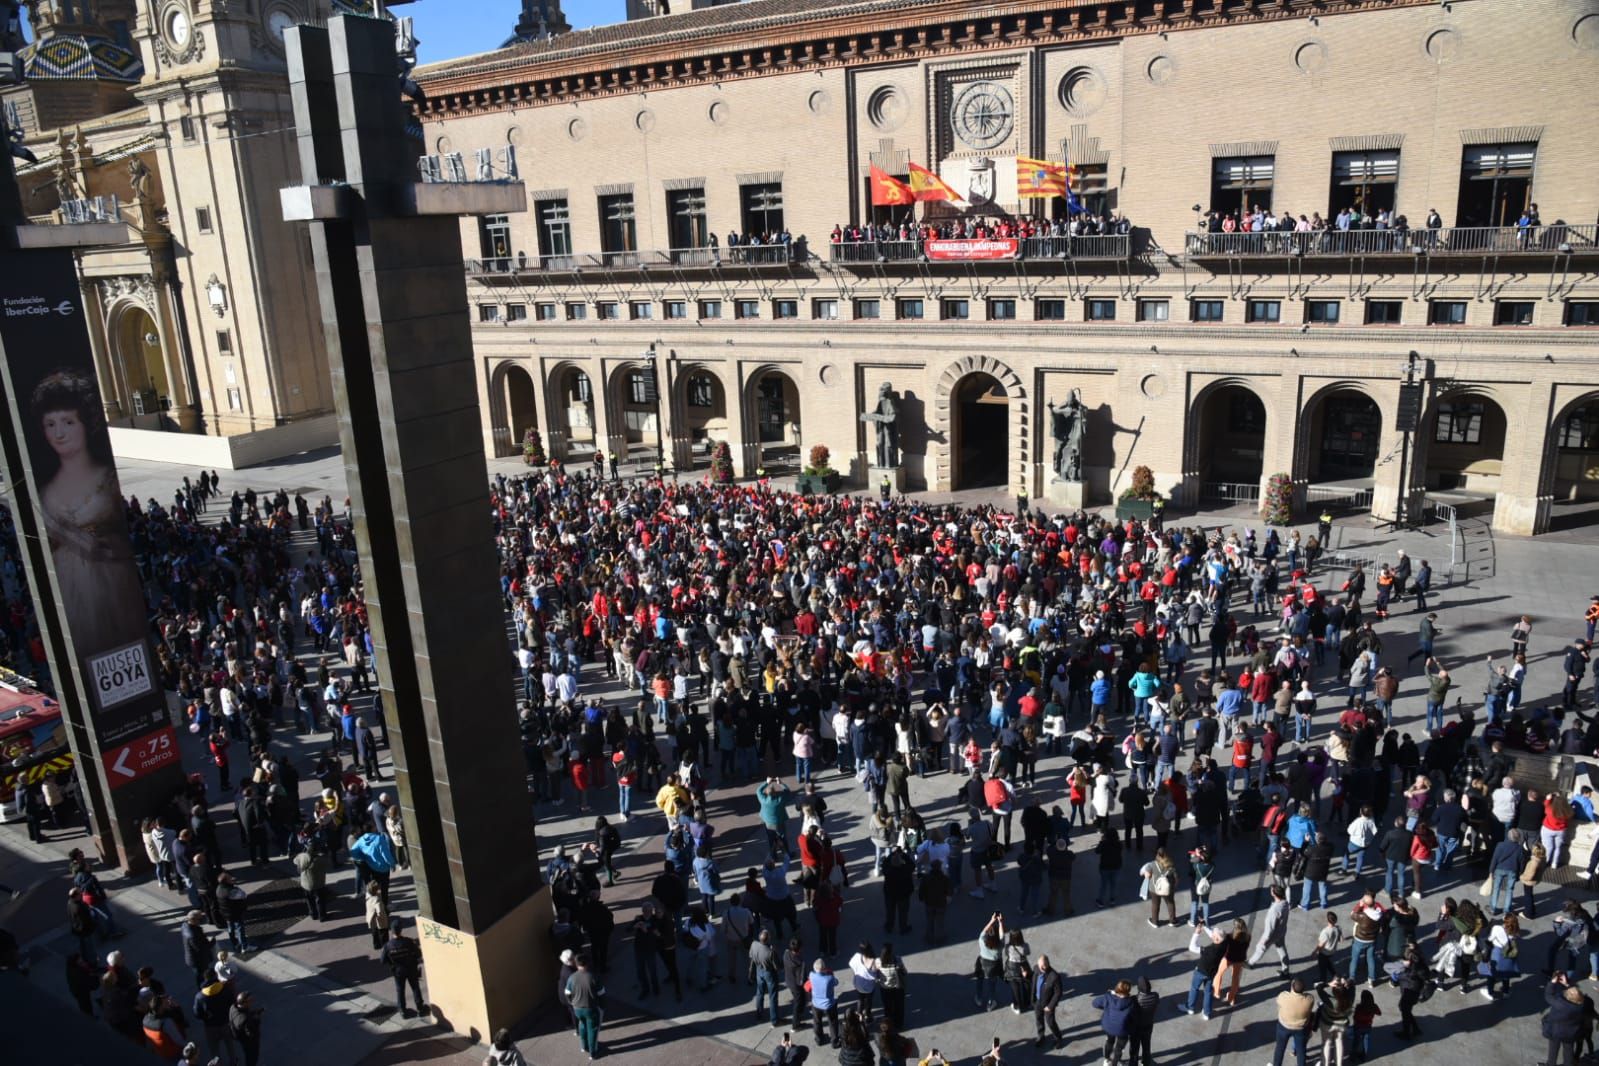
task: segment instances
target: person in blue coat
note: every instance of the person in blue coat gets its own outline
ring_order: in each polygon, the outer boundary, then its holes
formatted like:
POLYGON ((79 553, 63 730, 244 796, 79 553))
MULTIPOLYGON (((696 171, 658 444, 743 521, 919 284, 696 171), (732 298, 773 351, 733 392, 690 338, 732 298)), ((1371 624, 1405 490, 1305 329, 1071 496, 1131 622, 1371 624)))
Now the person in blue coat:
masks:
POLYGON ((1103 1057, 1108 1066, 1120 1066, 1129 1041, 1136 1027, 1137 1013, 1136 1002, 1131 995, 1132 984, 1125 980, 1120 980, 1110 992, 1099 995, 1092 1002, 1093 1008, 1101 1011, 1101 1028, 1105 1035, 1105 1041, 1103 1057))
POLYGON ((722 888, 720 871, 712 857, 710 845, 706 844, 700 847, 693 862, 693 872, 707 915, 714 916, 716 897, 722 888))

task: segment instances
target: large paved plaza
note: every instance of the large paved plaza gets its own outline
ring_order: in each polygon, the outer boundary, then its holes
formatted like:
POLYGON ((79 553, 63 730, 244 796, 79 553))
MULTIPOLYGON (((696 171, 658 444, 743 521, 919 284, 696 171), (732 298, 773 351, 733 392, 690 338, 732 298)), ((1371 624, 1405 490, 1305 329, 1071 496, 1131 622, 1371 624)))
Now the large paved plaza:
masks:
MULTIPOLYGON (((1282 987, 1270 964, 1246 972, 1239 1004, 1208 1022, 1176 1012, 1193 968, 1186 929, 1151 929, 1137 894, 1137 852, 1129 854, 1114 907, 1096 911, 1093 837, 1077 831, 1073 918, 1011 920, 1068 978, 1060 1021, 1069 1041, 1063 1051, 1040 1052, 1033 1047, 1033 1017, 974 1007, 972 971, 977 933, 991 912, 1018 909, 1014 849, 987 898, 978 901, 962 891, 949 910, 949 943, 932 948, 923 941, 919 906, 913 908, 914 932, 892 938, 910 973, 907 1026, 922 1054, 938 1047, 951 1062, 973 1062, 998 1036, 1007 1063, 1099 1061, 1099 1018, 1087 1002, 1119 979, 1147 975, 1161 996, 1154 1046, 1159 1063, 1268 1061, 1275 1032, 1274 996, 1282 987)), ((425 1022, 399 1019, 391 1007, 389 982, 366 942, 346 872, 335 878, 334 918, 323 926, 303 919, 286 862, 236 867, 255 899, 262 950, 242 960, 243 981, 268 1009, 263 1063, 303 1061, 312 1039, 317 1062, 481 1061, 481 1053, 425 1022)), ((1592 543, 1501 538, 1476 566, 1484 575, 1443 580, 1450 552, 1446 532, 1382 534, 1363 516, 1340 522, 1335 539, 1346 554, 1388 559, 1400 547, 1438 569, 1439 656, 1455 670, 1466 706, 1476 703, 1484 656, 1505 652, 1510 618, 1522 612, 1535 618, 1525 702, 1558 699, 1560 658, 1591 592, 1592 543)), ((661 817, 650 808, 625 828, 620 883, 604 894, 618 921, 602 1045, 617 1062, 746 1063, 765 1061, 782 1032, 754 1018, 750 987, 723 982, 678 1004, 668 994, 641 1004, 634 996, 627 926, 662 861, 661 817)), ((1431 1063, 1469 1055, 1484 1063, 1530 1063, 1540 1060, 1541 968, 1561 895, 1591 901, 1586 889, 1545 887, 1522 955, 1524 975, 1498 1003, 1443 992, 1418 1008, 1422 1037, 1402 1042, 1395 1034, 1397 992, 1384 988, 1373 1054, 1431 1063)), ((883 940, 881 883, 871 878, 866 797, 852 778, 825 771, 818 776, 829 805, 828 828, 840 842, 852 868, 836 965, 841 971, 857 940, 883 940)), ((132 964, 183 973, 177 926, 187 905, 160 888, 109 880, 129 935, 118 944, 132 964)), ((709 790, 709 814, 718 831, 720 865, 730 886, 766 854, 750 783, 709 790)), ((70 947, 53 890, 9 920, 33 959, 33 985, 66 1002, 60 964, 70 947)), ((1270 899, 1251 843, 1224 847, 1213 901, 1213 922, 1257 921, 1270 899)), ((20 825, 0 829, 0 882, 19 889, 50 878, 63 885, 61 854, 83 838, 58 832, 47 846, 29 845, 20 825)), ((312 455, 286 464, 223 476, 222 492, 247 486, 341 496, 343 471, 335 455, 312 455)), ((578 1061, 577 1041, 552 1010, 522 1032, 521 1049, 538 1066, 578 1061)), ((576 847, 591 837, 592 815, 580 815, 568 804, 538 808, 541 848, 576 847)), ((955 817, 957 778, 937 774, 910 782, 913 804, 934 826, 955 817)), ((125 492, 166 500, 184 469, 128 461, 121 466, 125 492)), ((1469 867, 1425 890, 1421 933, 1428 934, 1443 896, 1474 894, 1483 870, 1469 867)), ((1403 667, 1416 635, 1408 604, 1383 625, 1384 661, 1403 667)), ((1064 805, 1065 758, 1045 757, 1035 786, 1019 790, 1022 800, 1064 805)), ((1321 914, 1293 912, 1288 942, 1296 973, 1314 976, 1309 951, 1321 914)), ((1395 725, 1419 735, 1423 688, 1412 667, 1399 690, 1395 725)), ((1352 877, 1333 878, 1330 903, 1346 915, 1360 889, 1352 877)), ((583 669, 582 690, 609 699, 621 695, 592 663, 583 669)), ((1246 516, 1220 514, 1177 519, 1210 527, 1257 525, 1246 516)), ((395 875, 394 911, 410 914, 409 882, 395 875)), ((298 763, 319 749, 280 731, 298 763)), ((216 812, 229 851, 233 814, 224 801, 216 812)), ((615 811, 615 789, 596 795, 595 811, 615 811)), ((801 913, 808 953, 815 949, 815 924, 801 913)), ((191 768, 202 765, 197 744, 185 754, 191 768)), ((831 1062, 834 1052, 825 1047, 812 1061, 831 1062)), ((1191 827, 1180 836, 1184 850, 1194 842, 1191 827)), ((1317 692, 1333 685, 1323 670, 1317 692)))

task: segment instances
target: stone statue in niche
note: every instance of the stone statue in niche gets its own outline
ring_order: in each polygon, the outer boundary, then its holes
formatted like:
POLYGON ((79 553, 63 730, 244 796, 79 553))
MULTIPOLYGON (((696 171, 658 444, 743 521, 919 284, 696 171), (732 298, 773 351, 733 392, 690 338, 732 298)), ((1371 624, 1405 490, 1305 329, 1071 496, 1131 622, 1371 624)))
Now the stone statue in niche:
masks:
POLYGON ((1057 479, 1069 482, 1083 481, 1083 457, 1088 409, 1082 402, 1080 390, 1073 388, 1066 403, 1057 407, 1052 401, 1048 406, 1051 416, 1051 431, 1054 448, 1053 468, 1057 479))
POLYGON ((899 466, 899 445, 897 421, 898 409, 891 383, 885 381, 879 388, 877 402, 873 410, 860 414, 861 421, 873 424, 876 432, 874 465, 881 468, 891 468, 899 466))

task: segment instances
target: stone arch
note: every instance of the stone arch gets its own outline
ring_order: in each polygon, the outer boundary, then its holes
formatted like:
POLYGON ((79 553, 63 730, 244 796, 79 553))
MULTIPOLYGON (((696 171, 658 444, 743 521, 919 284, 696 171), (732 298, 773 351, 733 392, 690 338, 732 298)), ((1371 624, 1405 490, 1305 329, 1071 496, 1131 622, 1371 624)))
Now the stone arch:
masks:
POLYGON ((574 361, 562 360, 547 368, 544 383, 546 450, 551 457, 566 461, 579 451, 587 451, 600 447, 594 377, 589 367, 574 361), (583 399, 578 375, 587 382, 587 398, 583 399))
POLYGON ((1239 376, 1227 376, 1207 382, 1191 399, 1185 421, 1183 466, 1189 502, 1198 502, 1206 482, 1227 482, 1245 485, 1259 484, 1265 473, 1264 460, 1269 433, 1270 406, 1255 380, 1239 376), (1242 428, 1230 422, 1225 434, 1218 434, 1210 424, 1211 406, 1218 396, 1230 389, 1240 390, 1254 399, 1261 409, 1259 426, 1242 428))
POLYGON ((952 491, 954 479, 953 441, 956 429, 955 424, 954 395, 962 380, 973 374, 985 374, 997 380, 1010 400, 1006 488, 1025 482, 1032 488, 1026 475, 1029 467, 1028 435, 1031 423, 1027 391, 1022 379, 1010 366, 990 356, 972 355, 959 358, 950 364, 941 375, 934 391, 934 418, 941 446, 936 449, 933 491, 952 491))
POLYGON ((734 394, 724 379, 721 366, 690 360, 676 364, 673 370, 673 389, 670 424, 675 470, 691 470, 698 464, 708 464, 711 449, 716 441, 725 441, 732 447, 736 439, 735 413, 731 408, 730 399, 734 394), (709 407, 694 403, 698 389, 694 383, 703 377, 712 383, 709 407))
POLYGON ((1439 388, 1435 382, 1435 390, 1428 402, 1418 427, 1415 453, 1411 467, 1412 485, 1423 491, 1459 491, 1485 496, 1490 506, 1500 490, 1500 476, 1506 449, 1510 401, 1501 391, 1490 385, 1451 383, 1439 388), (1446 406, 1473 402, 1483 404, 1480 423, 1472 439, 1458 443, 1436 441, 1439 417, 1446 406))
POLYGON ((514 456, 521 453, 523 435, 528 428, 542 429, 538 408, 539 404, 532 366, 522 361, 508 360, 496 364, 490 372, 488 396, 490 424, 494 455, 498 457, 514 456))
POLYGON ((124 298, 116 302, 108 309, 106 334, 115 380, 115 388, 122 410, 129 415, 155 416, 172 403, 174 383, 169 380, 167 363, 155 312, 138 299, 124 298))
POLYGON ((656 455, 665 445, 663 398, 657 392, 652 400, 648 391, 636 399, 631 390, 632 375, 641 374, 648 380, 653 380, 656 391, 663 387, 658 366, 648 359, 625 359, 612 364, 607 371, 604 401, 606 406, 607 450, 617 455, 619 462, 627 462, 635 446, 648 455, 650 464, 654 465, 656 455))
POLYGON ((1536 532, 1590 525, 1599 520, 1599 507, 1593 506, 1599 499, 1599 440, 1593 435, 1586 435, 1580 443, 1567 447, 1562 439, 1568 420, 1585 409, 1594 408, 1599 415, 1599 389, 1591 389, 1574 396, 1560 406, 1545 429, 1537 497, 1548 502, 1547 513, 1536 532))
MULTIPOLYGON (((1365 381, 1357 379, 1340 379, 1321 384, 1301 404, 1296 425, 1293 476, 1296 481, 1311 482, 1371 477, 1391 446, 1387 415, 1382 400, 1365 381), (1347 425, 1336 429, 1347 449, 1334 456, 1328 456, 1329 433, 1327 405, 1341 395, 1362 397, 1375 412, 1375 438, 1369 441, 1347 439, 1356 431, 1356 427, 1347 425), (1367 444, 1367 448, 1357 448, 1356 444, 1367 444), (1364 466, 1363 472, 1354 472, 1364 466)), ((1372 428, 1361 428, 1359 432, 1372 432, 1372 428)))
MULTIPOLYGON (((767 465, 765 457, 769 452, 784 452, 793 448, 801 465, 806 461, 804 434, 800 368, 794 364, 764 363, 750 370, 741 388, 741 416, 744 427, 744 470, 749 473, 767 465), (762 382, 775 374, 788 384, 782 390, 782 410, 775 409, 775 391, 770 398, 763 395, 762 382)), ((834 455, 834 466, 844 463, 847 471, 848 456, 834 455)))

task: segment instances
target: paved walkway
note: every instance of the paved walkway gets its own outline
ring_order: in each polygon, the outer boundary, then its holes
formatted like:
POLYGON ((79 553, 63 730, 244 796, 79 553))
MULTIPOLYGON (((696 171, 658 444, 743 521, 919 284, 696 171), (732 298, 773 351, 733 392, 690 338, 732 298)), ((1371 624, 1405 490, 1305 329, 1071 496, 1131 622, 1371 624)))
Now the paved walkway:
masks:
MULTIPOLYGON (((1136 853, 1129 857, 1116 907, 1094 910, 1092 839, 1079 835, 1074 919, 1020 921, 1035 952, 1046 952, 1068 976, 1068 997, 1059 1017, 1070 1041, 1066 1051, 1044 1055, 1032 1048, 1032 1018, 972 1006, 970 975, 977 933, 990 911, 1016 909, 1014 868, 1002 870, 998 895, 979 901, 962 894, 950 911, 951 944, 929 948, 916 930, 894 940, 911 973, 908 1027, 923 1053, 936 1046, 953 1062, 973 1062, 996 1035, 1006 1044, 1006 1064, 1097 1062, 1097 1020, 1087 1001, 1118 978, 1147 974, 1162 994, 1155 1058, 1164 1063, 1268 1061, 1274 1029, 1272 998, 1281 987, 1269 968, 1247 973, 1239 1007, 1208 1023, 1175 1013, 1192 969, 1186 930, 1150 929, 1135 890, 1136 853)), ((480 1064, 483 1052, 423 1021, 398 1020, 388 999, 390 986, 365 939, 345 875, 335 881, 336 919, 322 926, 276 913, 259 952, 243 961, 246 982, 267 1006, 264 1066, 305 1061, 306 1042, 315 1039, 316 1062, 480 1064)), ((1486 654, 1504 654, 1510 616, 1526 611, 1535 617, 1526 700, 1536 703, 1558 693, 1559 655, 1590 595, 1594 538, 1567 533, 1559 540, 1499 538, 1492 576, 1463 575, 1434 596, 1443 631, 1438 651, 1457 671, 1460 692, 1471 706, 1486 654)), ((725 980, 708 991, 638 1003, 634 1000, 626 928, 661 861, 659 816, 650 811, 629 825, 621 861, 623 881, 606 895, 617 915, 607 1023, 602 1039, 610 1061, 656 1065, 665 1051, 673 1063, 744 1064, 764 1061, 781 1033, 754 1018, 748 991, 725 980)), ((1445 992, 1419 1008, 1424 1036, 1411 1044, 1398 1040, 1396 994, 1386 988, 1376 993, 1384 1012, 1374 1044, 1376 1055, 1452 1065, 1464 1053, 1486 1063, 1526 1063, 1541 1058, 1539 978, 1520 979, 1509 1000, 1493 1004, 1445 992)), ((72 943, 61 931, 64 852, 82 838, 65 832, 43 847, 28 844, 21 826, 0 828, 0 882, 16 887, 49 880, 14 926, 36 959, 34 982, 65 999, 60 960, 72 943)), ((881 937, 882 905, 863 828, 866 800, 851 779, 827 772, 821 785, 830 805, 829 824, 855 868, 846 902, 840 969, 857 939, 881 937)), ((133 965, 150 964, 186 997, 177 925, 186 906, 162 890, 107 881, 130 934, 118 944, 133 965)), ((729 887, 764 850, 749 782, 708 794, 729 887)), ((245 486, 342 496, 343 472, 337 455, 313 455, 296 462, 223 476, 222 492, 245 486)), ((1239 843, 1224 850, 1213 900, 1213 921, 1254 920, 1266 897, 1251 849, 1239 843)), ((1435 533, 1378 534, 1367 519, 1340 522, 1340 551, 1390 557, 1397 547, 1431 561, 1442 579, 1449 545, 1435 533)), ((552 1010, 527 1024, 520 1047, 539 1066, 579 1061, 576 1040, 552 1010)), ((570 805, 538 809, 541 846, 588 840, 593 814, 579 817, 570 805)), ((167 501, 185 470, 145 463, 123 463, 124 491, 167 501)), ((932 825, 954 816, 957 779, 937 775, 912 782, 912 800, 932 825)), ((230 865, 240 865, 254 894, 271 899, 292 872, 283 862, 258 872, 241 865, 229 811, 218 813, 230 865)), ((1548 918, 1560 906, 1550 890, 1521 957, 1529 975, 1540 968, 1550 940, 1548 918)), ((1426 891, 1422 930, 1429 931, 1441 896, 1474 892, 1483 872, 1467 869, 1426 891)), ((1402 664, 1414 644, 1414 618, 1402 612, 1383 626, 1387 662, 1402 664)), ((1294 912, 1289 941, 1297 972, 1313 974, 1307 951, 1322 916, 1294 912)), ((1042 760, 1038 783, 1022 792, 1048 805, 1063 802, 1064 765, 1059 758, 1042 760)), ((1396 703, 1399 729, 1419 729, 1423 687, 1412 673, 1396 703)), ((1345 916, 1360 887, 1349 877, 1334 879, 1331 901, 1345 916)), ((593 665, 584 674, 584 690, 616 696, 593 665)), ((409 880, 395 877, 395 912, 410 914, 409 880)), ((1246 514, 1199 518, 1205 525, 1254 524, 1246 514)), ((296 764, 305 768, 315 747, 296 740, 296 764)), ((614 792, 600 792, 596 810, 614 810, 614 792)), ((814 944, 814 926, 806 915, 802 935, 814 944)), ((491 467, 515 473, 522 466, 502 460, 491 467)), ((190 765, 202 765, 197 747, 185 753, 190 765)), ((1563 888, 1588 903, 1592 893, 1563 888)), ((832 1062, 828 1048, 812 1061, 832 1062)))

